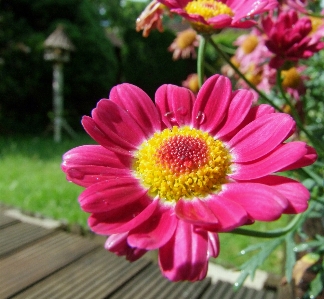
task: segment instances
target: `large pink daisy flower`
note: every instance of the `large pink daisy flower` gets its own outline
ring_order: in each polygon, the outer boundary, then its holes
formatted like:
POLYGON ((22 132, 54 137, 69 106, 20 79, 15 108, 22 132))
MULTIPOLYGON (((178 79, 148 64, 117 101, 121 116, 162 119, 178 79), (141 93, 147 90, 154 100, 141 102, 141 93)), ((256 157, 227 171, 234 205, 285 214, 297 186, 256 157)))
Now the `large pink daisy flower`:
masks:
POLYGON ((197 280, 205 277, 209 258, 219 254, 218 232, 226 232, 255 220, 266 221, 276 220, 284 213, 299 213, 306 210, 309 192, 303 185, 292 179, 273 173, 305 166, 314 162, 316 158, 315 150, 303 142, 284 142, 294 131, 295 123, 289 115, 275 112, 269 105, 252 106, 253 94, 247 90, 234 91, 228 78, 216 74, 205 82, 196 97, 189 89, 170 85, 163 85, 156 91, 155 105, 144 91, 130 84, 119 84, 111 90, 109 100, 103 98, 92 112, 92 117, 85 116, 82 121, 84 128, 100 145, 85 145, 73 149, 64 154, 62 168, 69 180, 86 188, 78 199, 83 210, 90 213, 89 225, 94 232, 108 236, 106 248, 131 260, 137 259, 147 251, 158 249, 159 263, 162 273, 171 280, 197 280))
POLYGON ((206 32, 211 32, 217 29, 221 29, 226 27, 247 28, 257 24, 250 17, 266 12, 277 7, 278 3, 276 0, 262 0, 258 1, 252 0, 245 1, 237 0, 222 0, 218 1, 214 0, 157 0, 161 3, 169 7, 171 12, 178 14, 190 21, 192 25, 197 31, 206 32))

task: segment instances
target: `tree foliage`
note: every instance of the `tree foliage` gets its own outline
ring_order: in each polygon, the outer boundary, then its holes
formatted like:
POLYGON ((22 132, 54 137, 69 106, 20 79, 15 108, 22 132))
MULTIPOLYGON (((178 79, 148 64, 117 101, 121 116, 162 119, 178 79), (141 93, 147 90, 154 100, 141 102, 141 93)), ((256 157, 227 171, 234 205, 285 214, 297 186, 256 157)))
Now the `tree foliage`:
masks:
POLYGON ((117 61, 114 49, 100 24, 100 17, 95 6, 87 0, 2 0, 0 4, 0 119, 0 132, 5 133, 19 131, 28 131, 32 132, 43 131, 50 122, 49 116, 52 109, 52 64, 43 60, 44 49, 43 44, 45 40, 55 29, 59 23, 64 25, 65 31, 77 49, 72 53, 70 62, 65 65, 64 71, 65 83, 64 87, 65 107, 68 112, 66 117, 73 126, 81 128, 80 123, 80 116, 89 113, 99 98, 106 97, 109 90, 116 83, 117 69, 117 61))

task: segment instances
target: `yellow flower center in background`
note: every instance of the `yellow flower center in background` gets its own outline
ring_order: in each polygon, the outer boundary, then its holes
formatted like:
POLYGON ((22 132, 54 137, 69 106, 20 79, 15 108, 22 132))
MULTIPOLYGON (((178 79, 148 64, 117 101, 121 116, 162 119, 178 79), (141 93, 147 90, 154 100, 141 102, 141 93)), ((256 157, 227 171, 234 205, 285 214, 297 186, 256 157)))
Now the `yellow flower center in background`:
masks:
POLYGON ((252 53, 258 44, 258 37, 254 35, 249 35, 243 42, 241 46, 241 47, 245 54, 249 54, 252 53))
POLYGON ((312 27, 312 31, 309 33, 311 34, 315 33, 318 29, 319 27, 323 25, 323 19, 318 17, 311 17, 313 16, 309 17, 309 18, 311 21, 312 27))
POLYGON ((171 129, 166 129, 161 132, 155 133, 152 138, 144 142, 136 153, 134 167, 136 177, 140 179, 144 187, 149 189, 149 194, 153 197, 158 196, 166 202, 173 203, 177 202, 180 198, 191 199, 197 197, 202 198, 211 193, 215 193, 221 190, 221 186, 226 182, 226 176, 230 173, 231 157, 228 151, 224 145, 220 140, 216 140, 207 133, 187 126, 179 128, 175 126, 171 129))
POLYGON ((189 14, 195 14, 203 16, 205 20, 209 20, 208 19, 219 15, 226 14, 231 16, 235 16, 231 9, 231 8, 221 2, 213 0, 193 0, 188 3, 184 9, 189 14))
POLYGON ((179 33, 179 34, 176 39, 176 43, 179 49, 185 49, 188 47, 192 46, 197 37, 197 34, 195 30, 191 29, 187 29, 179 33))
MULTIPOLYGON (((223 3, 215 0, 194 0, 192 1, 191 1, 185 6, 184 10, 189 14, 193 14, 200 15, 206 20, 216 16, 226 14, 232 17, 234 16, 234 14, 230 7, 229 7, 223 3)), ((214 29, 210 26, 206 25, 199 22, 196 22, 192 23, 193 28, 200 32, 208 32, 213 30, 214 29)))
POLYGON ((297 88, 302 84, 302 80, 300 75, 296 68, 295 67, 289 68, 291 69, 281 71, 282 79, 283 77, 282 85, 284 88, 288 88, 288 87, 296 89, 297 88))

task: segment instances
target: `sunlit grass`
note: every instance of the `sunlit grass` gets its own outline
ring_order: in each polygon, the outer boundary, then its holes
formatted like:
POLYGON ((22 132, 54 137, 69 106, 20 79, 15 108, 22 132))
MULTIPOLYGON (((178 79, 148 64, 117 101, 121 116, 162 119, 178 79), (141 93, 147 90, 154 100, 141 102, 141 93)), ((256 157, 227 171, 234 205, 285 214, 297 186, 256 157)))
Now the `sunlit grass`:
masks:
POLYGON ((4 137, 0 138, 0 161, 1 165, 0 176, 0 201, 11 206, 20 208, 24 211, 37 213, 50 218, 66 221, 70 223, 78 223, 86 227, 86 222, 87 214, 81 211, 77 199, 83 188, 82 188, 66 181, 65 175, 60 168, 63 153, 73 147, 83 144, 92 142, 91 139, 85 136, 80 136, 79 140, 66 140, 59 144, 55 143, 50 137, 46 138, 36 137, 31 138, 27 137, 12 138, 4 137))

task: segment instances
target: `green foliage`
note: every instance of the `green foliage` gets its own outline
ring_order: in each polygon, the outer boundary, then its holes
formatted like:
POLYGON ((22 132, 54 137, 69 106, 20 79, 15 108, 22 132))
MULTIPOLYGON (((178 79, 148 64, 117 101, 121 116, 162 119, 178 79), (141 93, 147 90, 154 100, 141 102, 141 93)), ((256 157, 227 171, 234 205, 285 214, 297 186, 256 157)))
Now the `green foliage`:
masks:
POLYGON ((181 81, 186 79, 188 74, 195 72, 196 62, 193 60, 184 60, 172 61, 172 53, 168 52, 167 49, 175 37, 174 33, 167 30, 162 33, 155 31, 151 32, 148 38, 142 38, 142 33, 135 32, 134 29, 130 29, 125 32, 124 39, 125 44, 122 55, 123 59, 123 70, 124 80, 140 87, 152 97, 153 97, 157 88, 163 84, 172 84, 181 85, 181 81))
POLYGON ((55 29, 58 23, 64 24, 66 33, 76 47, 76 51, 71 54, 71 61, 64 66, 64 87, 65 107, 68 112, 66 117, 73 126, 79 128, 81 115, 88 114, 100 97, 106 97, 109 90, 117 81, 117 60, 114 49, 110 42, 106 37, 104 30, 100 25, 100 18, 95 6, 87 0, 40 0, 36 1, 20 0, 0 1, 0 17, 1 21, 0 38, 0 96, 1 100, 0 107, 0 132, 5 133, 12 131, 28 131, 32 132, 43 131, 46 126, 50 124, 49 113, 52 109, 52 64, 43 60, 44 51, 43 44, 45 40, 55 29))
POLYGON ((65 175, 60 168, 62 161, 62 155, 68 150, 79 145, 85 144, 89 144, 93 142, 87 135, 79 135, 77 140, 70 140, 66 139, 61 143, 55 143, 52 138, 44 138, 18 135, 20 136, 0 136, 0 161, 1 165, 0 176, 0 202, 13 207, 20 208, 24 211, 37 213, 54 219, 67 221, 69 224, 76 223, 80 224, 86 227, 86 221, 88 214, 83 212, 80 208, 77 199, 83 188, 67 182, 65 175))

